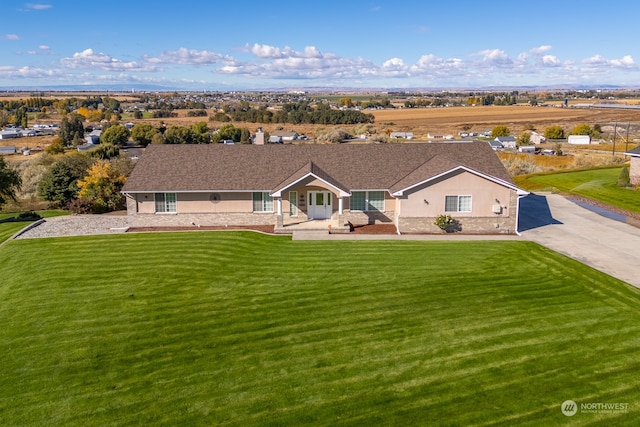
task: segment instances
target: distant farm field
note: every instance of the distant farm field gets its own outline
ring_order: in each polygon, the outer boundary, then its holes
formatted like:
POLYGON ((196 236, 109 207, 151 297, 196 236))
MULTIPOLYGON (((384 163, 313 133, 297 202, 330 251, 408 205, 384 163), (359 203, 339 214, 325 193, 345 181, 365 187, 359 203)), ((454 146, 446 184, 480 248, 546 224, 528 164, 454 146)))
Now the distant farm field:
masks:
POLYGON ((516 135, 527 127, 532 126, 542 133, 546 127, 553 125, 563 126, 568 133, 577 124, 602 125, 617 122, 625 123, 629 122, 640 122, 640 111, 630 110, 614 110, 518 106, 472 106, 466 107, 426 108, 379 110, 370 111, 375 117, 377 127, 385 126, 395 131, 413 130, 416 138, 426 138, 427 133, 436 134, 444 134, 449 133, 457 137, 457 132, 462 130, 466 127, 477 132, 499 125, 505 125, 510 128, 512 135, 516 135))
POLYGON ((9 241, 0 248, 0 417, 4 426, 79 426, 136 425, 152 426, 449 425, 564 425, 569 421, 560 410, 563 401, 627 403, 627 411, 615 413, 577 413, 569 422, 579 425, 635 425, 639 412, 640 291, 617 280, 531 242, 301 241, 246 232, 196 232, 118 235, 9 241))

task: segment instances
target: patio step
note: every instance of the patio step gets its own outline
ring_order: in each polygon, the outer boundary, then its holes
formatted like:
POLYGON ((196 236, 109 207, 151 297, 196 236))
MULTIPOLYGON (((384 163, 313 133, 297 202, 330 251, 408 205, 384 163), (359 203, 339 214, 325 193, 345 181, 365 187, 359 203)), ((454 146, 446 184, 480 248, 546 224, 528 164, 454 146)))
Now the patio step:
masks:
POLYGON ((292 240, 324 240, 331 234, 326 230, 294 230, 292 233, 292 240))

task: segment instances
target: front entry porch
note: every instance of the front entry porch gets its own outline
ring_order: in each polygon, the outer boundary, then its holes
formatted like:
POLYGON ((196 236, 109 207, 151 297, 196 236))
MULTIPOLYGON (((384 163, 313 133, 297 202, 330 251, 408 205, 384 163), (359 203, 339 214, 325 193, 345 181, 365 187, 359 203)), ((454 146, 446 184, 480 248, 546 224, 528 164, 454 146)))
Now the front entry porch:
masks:
POLYGON ((274 233, 279 234, 291 234, 295 231, 313 231, 330 233, 349 233, 351 230, 349 224, 341 224, 339 220, 335 219, 318 219, 316 220, 309 220, 294 222, 290 222, 281 225, 277 224, 274 228, 274 233))
POLYGON ((337 196, 332 192, 319 186, 291 188, 284 197, 275 198, 276 210, 276 224, 273 232, 280 234, 291 234, 295 231, 334 233, 349 233, 351 229, 349 223, 344 220, 343 203, 343 196, 337 196), (283 198, 287 209, 283 209, 283 198))

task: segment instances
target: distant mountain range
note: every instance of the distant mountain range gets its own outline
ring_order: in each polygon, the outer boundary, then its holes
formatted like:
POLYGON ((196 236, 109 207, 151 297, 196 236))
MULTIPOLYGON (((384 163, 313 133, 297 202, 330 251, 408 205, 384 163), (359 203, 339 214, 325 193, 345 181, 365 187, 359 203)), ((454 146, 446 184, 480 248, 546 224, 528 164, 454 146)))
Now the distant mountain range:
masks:
POLYGON ((53 85, 0 87, 0 92, 66 92, 133 92, 221 92, 235 91, 246 92, 292 92, 297 91, 311 93, 361 93, 402 92, 435 92, 450 91, 455 92, 478 91, 488 91, 497 92, 518 90, 523 91, 579 90, 639 90, 640 86, 630 87, 609 84, 599 85, 577 85, 573 84, 555 85, 532 85, 510 86, 458 87, 418 88, 390 88, 372 87, 366 88, 344 87, 326 87, 318 86, 251 89, 233 89, 229 88, 207 89, 182 88, 158 85, 140 84, 126 85, 128 84, 97 85, 53 85))

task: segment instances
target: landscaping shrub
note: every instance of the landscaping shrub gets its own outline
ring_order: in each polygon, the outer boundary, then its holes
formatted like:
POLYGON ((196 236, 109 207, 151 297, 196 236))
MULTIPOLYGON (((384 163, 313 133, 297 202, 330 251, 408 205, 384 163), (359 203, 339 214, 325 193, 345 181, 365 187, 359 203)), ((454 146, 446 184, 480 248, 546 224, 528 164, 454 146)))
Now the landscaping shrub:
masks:
POLYGON ((630 175, 629 166, 625 165, 621 170, 617 181, 617 185, 620 187, 626 187, 630 186, 630 175))
POLYGON ((32 211, 26 211, 19 214, 16 218, 19 221, 33 221, 41 219, 42 217, 34 211, 30 210, 32 211))

